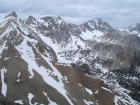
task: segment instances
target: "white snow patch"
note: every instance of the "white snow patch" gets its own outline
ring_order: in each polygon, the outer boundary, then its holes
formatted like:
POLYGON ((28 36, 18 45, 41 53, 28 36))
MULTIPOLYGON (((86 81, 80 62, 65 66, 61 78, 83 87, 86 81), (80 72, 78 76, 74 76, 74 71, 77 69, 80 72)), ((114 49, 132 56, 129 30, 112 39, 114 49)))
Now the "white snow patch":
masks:
POLYGON ((29 105, 43 105, 44 104, 40 104, 36 102, 33 104, 31 102, 31 101, 34 96, 33 94, 29 93, 28 93, 29 105))
POLYGON ((108 68, 104 68, 101 64, 95 63, 95 68, 100 69, 102 73, 105 73, 109 71, 108 68))
POLYGON ((96 90, 94 94, 98 94, 98 90, 96 90))
MULTIPOLYGON (((34 54, 32 48, 27 45, 27 41, 25 36, 25 38, 19 46, 16 46, 16 48, 19 52, 21 52, 22 57, 25 61, 32 62, 32 59, 34 61, 36 59, 34 54), (26 46, 26 47, 25 46, 26 46), (24 47, 25 47, 25 48, 24 47)), ((28 69, 32 77, 34 77, 34 74, 32 70, 32 67, 35 66, 31 62, 30 65, 28 64, 28 69)))
POLYGON ((66 80, 67 82, 67 77, 65 76, 64 75, 63 80, 66 80))
MULTIPOLYGON (((129 105, 131 103, 129 102, 130 100, 128 100, 126 100, 122 97, 116 96, 115 94, 114 101, 115 105, 121 105, 120 101, 125 105, 129 105)), ((136 104, 132 99, 131 100, 132 101, 134 102, 132 105, 136 105, 136 104)))
POLYGON ((44 42, 48 45, 49 45, 53 48, 56 53, 58 53, 61 49, 60 45, 59 47, 58 44, 51 39, 51 38, 44 36, 40 34, 41 35, 39 35, 44 42))
POLYGON ((16 103, 23 104, 23 101, 21 100, 15 100, 14 102, 16 103))
POLYGON ((22 74, 20 72, 19 71, 17 78, 18 77, 22 74))
POLYGON ((140 33, 136 36, 140 37, 140 33))
POLYGON ((104 33, 100 31, 96 30, 95 30, 91 32, 88 30, 87 29, 84 33, 83 31, 81 35, 80 35, 83 39, 88 40, 95 40, 99 42, 101 41, 100 38, 100 37, 104 35, 104 33))
POLYGON ((17 83, 18 82, 21 80, 17 79, 17 83))
POLYGON ((57 105, 55 102, 51 101, 49 97, 48 97, 46 92, 43 91, 43 94, 47 97, 49 102, 50 102, 49 105, 57 105))
POLYGON ((95 31, 92 31, 94 35, 97 35, 95 36, 100 37, 104 35, 104 33, 98 30, 93 30, 95 31))
POLYGON ((135 35, 139 35, 139 32, 137 31, 132 31, 131 34, 135 35))
POLYGON ((124 63, 122 62, 119 64, 122 65, 124 63))
POLYGON ((79 84, 77 85, 81 86, 83 85, 79 84))
POLYGON ((4 57, 4 61, 5 61, 11 58, 9 57, 5 58, 4 57))
POLYGON ((83 31, 81 35, 80 35, 83 39, 87 40, 91 40, 93 38, 94 34, 91 32, 87 30, 84 32, 83 31))
POLYGON ((86 88, 85 89, 91 96, 93 93, 90 89, 86 88))
POLYGON ((83 99, 86 104, 87 105, 89 105, 94 104, 94 103, 90 101, 85 101, 87 100, 83 99))
POLYGON ((110 52, 109 51, 106 57, 109 58, 109 56, 110 52))
POLYGON ((74 101, 78 101, 77 100, 73 98, 74 101))
POLYGON ((32 105, 31 101, 34 96, 33 94, 29 93, 28 92, 29 104, 32 105))
POLYGON ((103 89, 112 93, 112 91, 111 90, 104 87, 100 87, 103 89))
POLYGON ((68 83, 69 83, 67 77, 65 76, 64 75, 63 80, 64 80, 68 83))
POLYGON ((28 77, 31 79, 34 77, 30 76, 28 77))
POLYGON ((72 63, 72 60, 67 59, 64 57, 60 57, 58 54, 57 57, 58 55, 57 59, 58 57, 58 62, 61 63, 69 64, 72 63))
POLYGON ((5 82, 4 81, 4 77, 5 79, 4 74, 8 71, 4 68, 2 69, 1 70, 1 78, 2 86, 1 93, 6 97, 7 90, 7 86, 5 82))
POLYGON ((95 56, 94 54, 94 58, 95 60, 98 56, 98 52, 96 52, 95 56))

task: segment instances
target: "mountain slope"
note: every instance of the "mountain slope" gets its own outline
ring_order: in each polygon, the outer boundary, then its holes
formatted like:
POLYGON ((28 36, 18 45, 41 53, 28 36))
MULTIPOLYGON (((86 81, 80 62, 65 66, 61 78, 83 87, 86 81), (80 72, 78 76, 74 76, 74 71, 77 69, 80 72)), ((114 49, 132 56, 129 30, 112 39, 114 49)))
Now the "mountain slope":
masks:
POLYGON ((108 44, 109 41, 104 40, 106 35, 108 40, 111 37, 109 33, 111 29, 111 32, 116 32, 111 26, 99 19, 91 20, 90 25, 86 23, 82 25, 76 25, 65 22, 61 17, 44 17, 39 19, 32 16, 29 16, 27 19, 23 20, 18 17, 16 13, 12 12, 12 13, 6 16, 0 26, 0 73, 1 71, 0 80, 1 80, 0 87, 1 91, 6 98, 10 103, 10 101, 26 105, 36 105, 40 104, 47 105, 70 105, 93 105, 119 105, 139 105, 138 101, 135 101, 128 95, 130 91, 119 86, 116 80, 111 80, 104 77, 99 79, 98 75, 93 75, 89 76, 88 74, 92 74, 96 70, 105 73, 110 69, 114 62, 118 62, 117 63, 114 68, 118 68, 120 66, 120 62, 124 61, 123 66, 129 67, 131 62, 133 62, 133 55, 124 53, 123 56, 124 58, 116 56, 118 50, 124 52, 126 51, 123 46, 110 43, 108 44), (91 39, 85 39, 87 35, 91 35, 91 39), (113 63, 110 61, 112 59, 113 63), (84 71, 85 73, 81 72, 84 71))

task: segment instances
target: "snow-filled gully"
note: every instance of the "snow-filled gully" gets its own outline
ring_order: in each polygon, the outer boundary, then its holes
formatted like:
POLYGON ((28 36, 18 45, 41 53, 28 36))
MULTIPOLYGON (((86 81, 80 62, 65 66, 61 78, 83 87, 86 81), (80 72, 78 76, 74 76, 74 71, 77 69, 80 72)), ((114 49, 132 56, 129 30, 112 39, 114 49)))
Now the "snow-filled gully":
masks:
POLYGON ((4 81, 5 75, 4 74, 8 71, 4 68, 0 70, 1 74, 2 89, 1 92, 4 96, 6 96, 7 90, 7 85, 4 81))
POLYGON ((51 59, 47 58, 36 49, 36 47, 34 47, 38 53, 40 53, 42 56, 47 62, 51 67, 53 70, 53 72, 52 73, 58 77, 59 82, 55 80, 55 79, 51 77, 49 72, 46 71, 51 71, 42 66, 39 67, 35 60, 36 59, 33 51, 32 48, 27 45, 27 41, 30 40, 25 37, 23 38, 25 38, 23 42, 20 45, 16 46, 16 48, 20 53, 21 51, 22 59, 24 59, 28 64, 28 69, 32 77, 34 77, 34 75, 33 70, 34 70, 40 74, 45 82, 54 88, 61 94, 65 97, 70 104, 73 105, 73 104, 67 95, 68 92, 64 89, 64 85, 62 81, 63 77, 53 65, 50 61, 50 60, 51 59), (25 45, 26 47, 26 49, 22 49, 25 45))

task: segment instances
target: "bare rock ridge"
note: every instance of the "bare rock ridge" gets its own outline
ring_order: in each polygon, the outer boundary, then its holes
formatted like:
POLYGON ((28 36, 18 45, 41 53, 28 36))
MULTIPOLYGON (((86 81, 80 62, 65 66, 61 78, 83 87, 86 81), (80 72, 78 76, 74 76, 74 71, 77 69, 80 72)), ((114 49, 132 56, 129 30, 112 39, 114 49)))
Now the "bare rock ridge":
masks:
POLYGON ((17 14, 14 12, 11 13, 6 16, 5 17, 5 18, 9 17, 13 17, 17 18, 17 14))
POLYGON ((2 95, 0 94, 0 105, 7 105, 6 102, 10 102, 9 104, 16 105, 14 104, 27 105, 140 105, 140 90, 139 92, 140 84, 140 38, 139 23, 135 25, 122 30, 112 28, 108 23, 98 18, 92 19, 82 24, 78 25, 72 24, 64 21, 61 17, 57 16, 47 16, 40 18, 38 18, 31 16, 25 19, 21 19, 15 12, 13 12, 5 16, 0 24, 0 84, 0 88, 2 95), (4 101, 2 100, 4 97, 4 101))

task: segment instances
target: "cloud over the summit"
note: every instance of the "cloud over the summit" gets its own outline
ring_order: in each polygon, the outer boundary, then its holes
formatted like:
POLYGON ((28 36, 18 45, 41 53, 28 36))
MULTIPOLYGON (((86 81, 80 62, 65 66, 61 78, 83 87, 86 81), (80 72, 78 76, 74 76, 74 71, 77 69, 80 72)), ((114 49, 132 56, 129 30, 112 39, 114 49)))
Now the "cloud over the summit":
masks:
POLYGON ((119 27, 119 23, 122 27, 128 26, 126 25, 131 24, 136 22, 140 22, 139 20, 140 18, 140 8, 139 3, 140 5, 140 0, 11 0, 13 1, 5 0, 1 0, 0 3, 0 12, 3 13, 10 12, 14 11, 20 13, 37 13, 43 15, 56 15, 68 17, 79 18, 91 18, 98 17, 103 19, 109 22, 115 27, 119 27))

